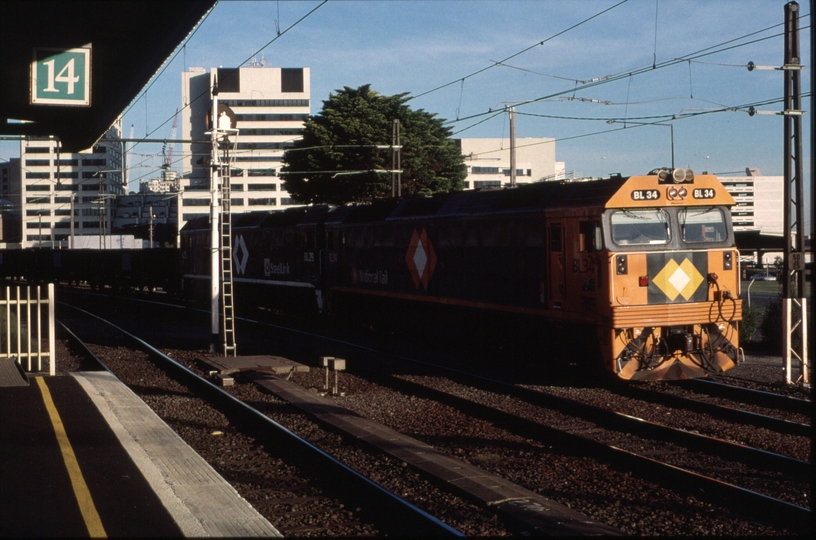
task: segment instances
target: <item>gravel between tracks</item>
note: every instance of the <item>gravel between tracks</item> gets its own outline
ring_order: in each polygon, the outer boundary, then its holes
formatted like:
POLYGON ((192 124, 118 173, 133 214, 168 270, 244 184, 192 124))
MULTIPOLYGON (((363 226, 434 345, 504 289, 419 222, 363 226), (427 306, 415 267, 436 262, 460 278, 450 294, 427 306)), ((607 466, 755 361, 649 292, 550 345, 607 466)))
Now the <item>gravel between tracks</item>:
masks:
MULTIPOLYGON (((723 513, 721 509, 693 497, 681 495, 604 464, 563 449, 554 449, 542 443, 525 439, 439 403, 394 391, 373 383, 351 371, 339 373, 339 387, 346 395, 333 397, 341 405, 422 440, 444 451, 510 480, 632 535, 781 535, 787 532, 755 524, 723 513)), ((387 488, 433 514, 468 535, 493 536, 513 534, 512 527, 472 504, 437 488, 400 462, 344 443, 340 435, 329 432, 265 391, 239 379, 231 390, 237 396, 260 407, 270 417, 387 488)), ((365 535, 378 533, 364 528, 331 530, 305 526, 301 531, 293 527, 293 535, 365 535)), ((740 372, 745 363, 734 370, 733 376, 768 380, 767 385, 779 378, 779 371, 751 367, 740 372)), ((307 373, 295 373, 293 381, 305 387, 321 391, 325 376, 319 368, 307 373)), ((205 351, 164 350, 169 355, 188 367, 196 367, 195 358, 208 355, 205 351)), ((239 483, 236 487, 253 504, 263 504, 252 496, 259 489, 239 483)), ((600 389, 580 388, 583 395, 603 395, 600 389)), ((60 371, 80 368, 69 362, 57 365, 60 371)), ((199 406, 178 399, 174 406, 195 408, 199 406)), ((197 415, 187 418, 186 413, 179 413, 192 424, 200 421, 197 415)), ((203 455, 209 451, 192 445, 203 455)))

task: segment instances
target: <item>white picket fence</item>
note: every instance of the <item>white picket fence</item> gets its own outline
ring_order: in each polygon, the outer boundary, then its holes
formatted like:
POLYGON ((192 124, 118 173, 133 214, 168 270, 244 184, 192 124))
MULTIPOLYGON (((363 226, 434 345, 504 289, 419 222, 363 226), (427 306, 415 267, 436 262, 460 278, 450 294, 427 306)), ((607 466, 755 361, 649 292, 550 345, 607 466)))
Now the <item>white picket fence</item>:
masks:
POLYGON ((15 357, 25 372, 55 375, 55 307, 54 284, 49 282, 46 287, 36 286, 5 286, 5 294, 0 300, 0 357, 15 357))

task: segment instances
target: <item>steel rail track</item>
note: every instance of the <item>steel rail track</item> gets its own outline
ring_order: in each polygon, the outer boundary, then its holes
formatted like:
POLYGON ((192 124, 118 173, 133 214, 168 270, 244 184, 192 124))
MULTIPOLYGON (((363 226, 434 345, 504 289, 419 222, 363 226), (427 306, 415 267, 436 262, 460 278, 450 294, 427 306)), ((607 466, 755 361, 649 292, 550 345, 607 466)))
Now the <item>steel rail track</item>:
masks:
MULTIPOLYGON (((340 480, 347 485, 349 490, 369 502, 375 511, 388 516, 389 528, 398 531, 411 531, 411 535, 426 536, 464 537, 462 533, 382 487, 316 447, 248 405, 186 368, 136 336, 100 317, 75 306, 58 302, 62 305, 78 311, 107 325, 124 335, 139 348, 160 361, 161 365, 170 369, 192 387, 220 405, 238 414, 250 425, 254 426, 254 437, 271 441, 279 447, 284 446, 298 455, 308 456, 309 462, 324 473, 340 480)), ((82 347, 92 355, 101 366, 108 368, 82 343, 82 347)), ((72 339, 80 340, 67 329, 72 339)))
POLYGON ((812 425, 801 423, 721 405, 704 402, 696 399, 633 386, 626 386, 618 384, 612 389, 615 393, 637 399, 706 414, 719 419, 731 422, 760 427, 775 431, 782 434, 794 435, 808 437, 812 436, 812 425))
POLYGON ((744 403, 749 403, 770 408, 783 410, 789 412, 807 415, 813 414, 813 405, 811 401, 758 390, 750 389, 709 380, 701 379, 696 379, 678 382, 679 386, 706 394, 713 397, 721 397, 744 403))
MULTIPOLYGON (((414 395, 419 392, 472 414, 477 415, 520 435, 552 443, 557 440, 570 449, 584 449, 589 455, 613 464, 621 464, 638 473, 645 472, 648 479, 673 490, 683 488, 691 495, 707 499, 749 519, 776 527, 785 527, 804 534, 810 531, 811 510, 751 490, 653 459, 594 439, 580 430, 561 430, 457 396, 402 379, 395 379, 394 386, 414 395)), ((556 396, 534 397, 540 406, 545 400, 560 412, 567 412, 561 406, 576 406, 577 411, 598 413, 631 430, 640 424, 647 430, 654 428, 658 432, 680 431, 650 423, 637 418, 601 409, 556 396)), ((745 454, 758 459, 768 455, 782 471, 797 475, 806 470, 809 478, 810 464, 758 450, 743 446, 745 454)), ((500 385, 502 393, 517 396, 541 393, 478 376, 467 374, 465 375, 500 385)), ((703 437, 704 444, 724 442, 726 448, 739 449, 740 445, 703 437)), ((586 419, 593 421, 597 418, 588 413, 586 419)))
MULTIPOLYGON (((591 448, 609 462, 624 464, 633 471, 644 471, 652 481, 671 489, 683 489, 689 494, 707 499, 749 519, 776 527, 785 527, 799 534, 810 534, 811 510, 778 499, 674 466, 575 434, 559 431, 509 414, 512 418, 513 425, 522 431, 530 430, 567 441, 571 445, 578 444, 585 448, 591 448)), ((551 404, 571 402, 582 408, 591 420, 598 418, 594 414, 599 413, 638 428, 674 433, 682 431, 646 422, 641 419, 602 409, 593 408, 586 404, 528 389, 512 384, 426 361, 388 353, 392 357, 442 371, 472 380, 477 380, 504 393, 510 392, 518 397, 524 395, 536 405, 548 400, 551 404)), ((737 452, 743 453, 753 461, 760 461, 765 468, 769 465, 766 459, 770 459, 778 470, 806 474, 805 478, 810 478, 810 464, 784 456, 747 447, 737 452)), ((712 438, 683 432, 691 441, 696 440, 703 445, 725 443, 721 448, 735 449, 742 446, 712 438)), ((292 331, 306 335, 313 335, 303 330, 257 320, 243 319, 248 322, 292 331)), ((321 335, 325 339, 371 352, 376 352, 374 348, 321 335)), ((474 402, 446 394, 447 398, 464 401, 469 406, 483 407, 474 402)), ((489 414, 507 414, 491 408, 489 414)), ((416 384, 401 380, 403 384, 416 384)), ((416 385, 427 391, 427 387, 416 385)))

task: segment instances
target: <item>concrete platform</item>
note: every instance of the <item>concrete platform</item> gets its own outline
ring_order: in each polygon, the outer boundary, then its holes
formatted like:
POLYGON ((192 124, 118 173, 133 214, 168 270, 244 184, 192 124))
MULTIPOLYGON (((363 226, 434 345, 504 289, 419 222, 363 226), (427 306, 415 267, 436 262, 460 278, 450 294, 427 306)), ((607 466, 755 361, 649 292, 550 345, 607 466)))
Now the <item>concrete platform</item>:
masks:
POLYGON ((176 536, 194 537, 225 536, 231 537, 282 536, 279 532, 244 499, 137 396, 109 372, 77 372, 67 376, 32 377, 30 386, 0 387, 0 537, 15 536, 47 537, 62 536, 176 536))
POLYGON ((0 387, 27 386, 29 385, 28 378, 17 361, 17 359, 13 357, 9 357, 7 358, 0 358, 0 387))

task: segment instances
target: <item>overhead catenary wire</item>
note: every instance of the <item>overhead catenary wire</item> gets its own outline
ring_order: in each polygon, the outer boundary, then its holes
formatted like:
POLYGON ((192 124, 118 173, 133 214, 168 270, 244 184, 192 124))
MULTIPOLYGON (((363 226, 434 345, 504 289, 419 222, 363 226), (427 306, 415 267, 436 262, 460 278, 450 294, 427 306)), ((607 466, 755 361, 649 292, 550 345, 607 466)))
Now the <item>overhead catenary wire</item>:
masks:
POLYGON ((576 28, 614 9, 629 1, 623 0, 616 4, 593 15, 541 41, 488 66, 463 77, 458 78, 451 82, 444 84, 422 93, 409 97, 408 100, 415 99, 442 89, 447 87, 457 82, 462 81, 489 70, 528 51, 540 46, 557 37, 576 28))
MULTIPOLYGON (((525 106, 569 94, 617 81, 627 77, 634 76, 686 62, 690 59, 694 59, 719 53, 736 48, 782 36, 784 34, 780 33, 761 38, 745 43, 738 44, 715 50, 710 50, 743 38, 737 38, 693 52, 681 57, 668 60, 658 63, 656 67, 642 67, 630 71, 626 71, 584 84, 578 87, 559 91, 540 97, 523 101, 518 104, 519 107, 525 106)), ((485 112, 476 113, 448 123, 460 122, 479 118, 491 114, 492 109, 485 112)), ((758 32, 754 32, 746 36, 753 35, 758 32)), ((772 28, 780 25, 774 25, 772 28)))

